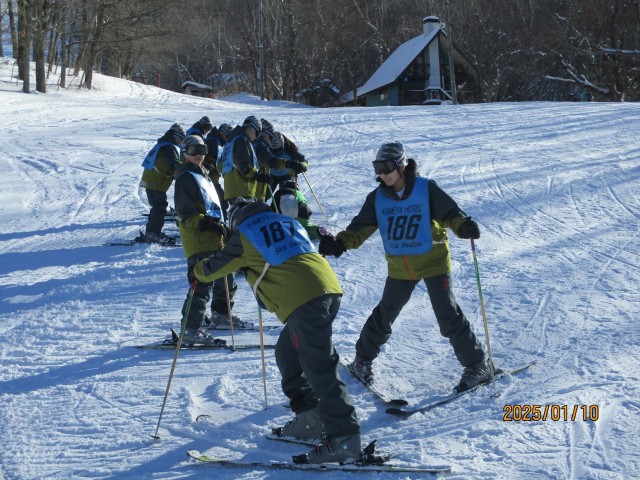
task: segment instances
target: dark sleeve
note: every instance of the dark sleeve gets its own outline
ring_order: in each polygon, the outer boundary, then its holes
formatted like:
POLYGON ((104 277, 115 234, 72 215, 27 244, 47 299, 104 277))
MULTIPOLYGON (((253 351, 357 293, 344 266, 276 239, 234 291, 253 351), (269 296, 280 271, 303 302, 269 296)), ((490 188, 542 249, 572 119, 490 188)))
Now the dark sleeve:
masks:
POLYGON ((173 174, 179 161, 179 155, 176 150, 176 149, 169 145, 164 145, 161 149, 162 154, 170 173, 173 174))
POLYGON ((429 199, 431 218, 441 223, 449 223, 454 219, 460 217, 467 217, 466 213, 462 210, 452 198, 437 185, 435 181, 429 179, 429 199))
POLYGON ((191 174, 183 174, 176 180, 174 194, 174 202, 177 215, 181 221, 186 221, 190 218, 196 216, 200 216, 201 212, 199 208, 199 203, 203 204, 199 187, 191 174))
POLYGON ((261 141, 254 144, 254 149, 260 167, 264 167, 269 169, 273 169, 280 168, 280 158, 276 157, 267 146, 264 142, 261 141))
POLYGON ((244 251, 242 241, 239 232, 235 232, 227 242, 222 249, 214 251, 215 253, 199 264, 196 268, 196 273, 200 276, 207 277, 207 281, 211 281, 214 279, 221 278, 246 266, 246 260, 243 256, 244 251))
POLYGON ((233 161, 236 169, 244 176, 249 176, 253 168, 253 149, 248 139, 242 136, 235 141, 233 145, 233 161))
POLYGON ((284 145, 287 152, 291 157, 293 161, 295 161, 309 165, 305 157, 299 150, 296 144, 285 136, 284 137, 284 145))

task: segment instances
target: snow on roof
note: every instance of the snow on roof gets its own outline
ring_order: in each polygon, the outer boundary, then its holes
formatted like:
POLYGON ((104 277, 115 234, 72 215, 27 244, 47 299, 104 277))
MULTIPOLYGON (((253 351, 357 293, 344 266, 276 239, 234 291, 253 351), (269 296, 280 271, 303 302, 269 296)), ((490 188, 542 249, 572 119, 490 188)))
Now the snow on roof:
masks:
POLYGON ((183 83, 181 88, 185 88, 188 86, 194 87, 199 89, 208 91, 212 90, 212 87, 207 85, 202 84, 191 81, 186 81, 183 83))
POLYGON ((426 34, 422 34, 406 42, 398 47, 382 64, 363 86, 358 89, 358 97, 389 84, 393 83, 418 55, 436 36, 440 32, 439 28, 426 34))

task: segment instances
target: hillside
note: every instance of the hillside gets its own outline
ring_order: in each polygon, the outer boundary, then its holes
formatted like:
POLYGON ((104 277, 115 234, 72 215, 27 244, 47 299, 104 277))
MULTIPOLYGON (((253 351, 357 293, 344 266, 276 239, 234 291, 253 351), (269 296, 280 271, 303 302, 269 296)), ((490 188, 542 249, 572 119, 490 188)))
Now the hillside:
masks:
MULTIPOLYGON (((181 352, 157 443, 152 441, 173 356, 171 351, 136 350, 132 345, 159 340, 179 325, 181 305, 187 292, 186 263, 180 248, 102 246, 108 240, 133 238, 144 225, 145 197, 138 187, 143 155, 175 120, 187 128, 204 114, 219 123, 238 123, 249 114, 266 118, 297 143, 311 165, 302 187, 314 212, 312 219, 336 232, 346 227, 376 183, 370 163, 382 142, 400 139, 419 164, 421 174, 436 180, 481 225, 478 259, 495 364, 507 368, 536 360, 536 367, 432 411, 402 420, 389 416, 370 393, 343 374, 361 421, 364 439, 379 439, 380 449, 394 451, 398 462, 410 464, 451 464, 454 470, 442 478, 619 479, 637 477, 640 466, 635 446, 640 436, 640 336, 638 332, 640 269, 640 105, 620 103, 521 103, 434 107, 315 109, 253 101, 244 103, 194 98, 96 74, 96 91, 52 89, 46 94, 23 94, 11 74, 11 59, 0 61, 0 152, 3 167, 0 179, 0 433, 0 478, 12 479, 60 478, 144 479, 153 478, 286 479, 313 478, 313 474, 197 465, 186 458, 187 448, 248 459, 286 460, 305 448, 266 440, 262 434, 289 419, 272 350, 266 351, 267 407, 265 411, 260 352, 181 352), (504 422, 505 406, 542 405, 569 412, 569 419, 504 422), (212 416, 210 423, 195 422, 200 413, 212 416), (582 406, 595 415, 584 421, 582 406)), ((441 337, 423 284, 419 286, 394 326, 394 332, 374 367, 384 390, 419 406, 449 392, 462 371, 445 339, 441 337)), ((361 325, 379 300, 387 269, 377 234, 360 249, 330 260, 344 288, 343 305, 334 325, 334 342, 341 355, 352 356, 361 325)), ((484 343, 485 339, 470 244, 450 235, 457 298, 484 343)), ((237 312, 245 319, 257 319, 257 307, 245 280, 238 279, 237 312)), ((258 342, 258 335, 235 333, 236 343, 258 342)), ((376 479, 413 478, 408 475, 379 474, 376 479)), ((265 332, 265 342, 274 343, 279 330, 265 332)), ((326 473, 325 478, 356 478, 353 474, 326 473)), ((276 316, 266 313, 263 321, 276 325, 276 316)))

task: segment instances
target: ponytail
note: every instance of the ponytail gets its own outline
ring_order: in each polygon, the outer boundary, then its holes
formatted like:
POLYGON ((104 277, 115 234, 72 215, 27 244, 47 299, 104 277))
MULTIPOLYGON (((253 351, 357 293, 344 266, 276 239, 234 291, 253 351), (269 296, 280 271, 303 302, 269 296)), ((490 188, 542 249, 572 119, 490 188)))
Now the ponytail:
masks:
POLYGON ((404 175, 405 173, 405 178, 410 177, 414 178, 418 176, 419 176, 417 164, 415 160, 411 158, 410 157, 407 161, 407 165, 405 166, 404 175))

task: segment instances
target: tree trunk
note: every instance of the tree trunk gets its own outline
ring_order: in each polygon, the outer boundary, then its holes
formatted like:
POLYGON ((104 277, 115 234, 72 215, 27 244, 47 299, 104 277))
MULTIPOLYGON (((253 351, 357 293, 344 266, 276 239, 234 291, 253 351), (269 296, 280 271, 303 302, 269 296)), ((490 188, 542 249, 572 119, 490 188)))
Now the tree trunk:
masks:
POLYGON ((30 93, 30 50, 32 39, 32 24, 30 20, 32 16, 32 7, 31 2, 25 0, 20 1, 21 11, 21 26, 22 38, 20 42, 20 63, 22 64, 23 82, 23 93, 30 93))
POLYGON ((24 60, 25 56, 24 51, 26 22, 25 9, 27 4, 26 0, 22 0, 17 4, 18 8, 18 23, 17 48, 14 49, 14 56, 17 60, 18 64, 18 80, 24 80, 24 60))
POLYGON ((34 33, 33 48, 36 71, 36 91, 46 94, 46 73, 45 50, 47 25, 45 0, 35 0, 33 3, 34 33))
POLYGON ((17 60, 18 50, 18 43, 16 31, 15 18, 13 4, 12 0, 7 0, 8 6, 9 24, 11 40, 13 51, 13 58, 17 60))
POLYGON ((81 19, 81 30, 82 34, 81 47, 75 61, 74 72, 74 76, 78 76, 82 67, 84 63, 84 57, 86 53, 89 40, 91 33, 91 26, 89 23, 87 9, 88 11, 88 5, 86 0, 82 0, 81 19))
MULTIPOLYGON (((3 26, 4 26, 3 17, 1 11, 0 12, 0 39, 2 38, 4 29, 3 26)), ((4 52, 2 43, 0 40, 0 57, 4 57, 4 52)))
POLYGON ((60 40, 60 47, 61 51, 60 56, 60 64, 61 70, 59 84, 60 88, 66 88, 66 76, 68 59, 67 58, 68 48, 66 44, 66 27, 67 26, 63 25, 63 29, 61 33, 60 40))
POLYGON ((47 77, 53 69, 53 65, 57 63, 57 49, 59 34, 59 26, 60 12, 59 8, 54 7, 53 16, 50 22, 51 28, 49 37, 48 52, 47 56, 48 60, 48 66, 47 77))
POLYGON ((59 40, 59 32, 52 30, 49 39, 48 60, 48 64, 47 77, 51 73, 54 64, 58 64, 58 56, 56 47, 57 47, 59 40))
POLYGON ((101 51, 99 43, 101 38, 103 21, 104 19, 105 5, 101 2, 98 7, 96 14, 96 22, 92 20, 88 26, 90 29, 95 23, 95 31, 89 33, 90 42, 87 50, 87 54, 84 62, 85 78, 84 83, 88 90, 92 88, 93 72, 93 66, 98 67, 97 60, 100 56, 101 51))

